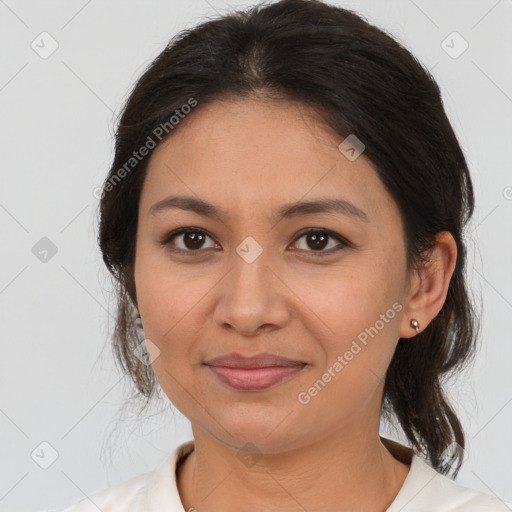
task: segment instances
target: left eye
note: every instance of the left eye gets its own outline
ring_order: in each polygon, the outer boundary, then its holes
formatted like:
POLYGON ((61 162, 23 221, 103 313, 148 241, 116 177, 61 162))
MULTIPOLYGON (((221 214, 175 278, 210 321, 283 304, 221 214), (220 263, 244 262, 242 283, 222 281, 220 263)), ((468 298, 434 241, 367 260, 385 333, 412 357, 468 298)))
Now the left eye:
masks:
MULTIPOLYGON (((314 250, 309 250, 301 248, 298 250, 304 250, 311 253, 315 256, 319 256, 328 255, 350 246, 349 242, 340 236, 327 230, 315 229, 310 229, 300 234, 296 239, 298 241, 304 238, 308 247, 314 250), (329 244, 326 242, 330 239, 335 240, 339 242, 337 248, 331 246, 328 251, 324 250, 329 244)), ((184 252, 200 252, 199 250, 203 248, 205 238, 212 238, 203 229, 189 228, 181 228, 168 234, 159 244, 166 246, 175 239, 182 237, 182 242, 181 247, 173 242, 176 247, 170 247, 171 251, 184 252)), ((214 246, 221 247, 217 244, 213 244, 214 246)))
POLYGON ((308 230, 300 235, 296 240, 306 237, 306 243, 309 247, 313 247, 315 250, 306 252, 312 252, 314 256, 323 256, 325 252, 328 255, 350 245, 347 241, 337 234, 324 230, 308 230), (323 251, 328 244, 325 243, 329 239, 338 241, 338 247, 334 246, 334 251, 332 245, 329 251, 323 251))

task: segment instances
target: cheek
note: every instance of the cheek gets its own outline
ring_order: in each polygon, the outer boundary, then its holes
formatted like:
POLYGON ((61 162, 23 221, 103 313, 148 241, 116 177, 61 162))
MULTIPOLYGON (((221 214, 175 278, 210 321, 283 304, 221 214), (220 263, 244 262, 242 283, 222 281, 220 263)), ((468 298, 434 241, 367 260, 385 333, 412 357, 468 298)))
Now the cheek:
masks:
MULTIPOLYGON (((309 286, 304 296, 306 305, 314 314, 309 317, 315 319, 309 328, 318 343, 322 345, 325 358, 321 364, 331 369, 331 373, 344 374, 343 380, 351 385, 361 385, 365 379, 372 383, 384 376, 396 346, 402 307, 398 290, 388 283, 383 283, 384 273, 381 267, 374 266, 374 272, 369 268, 364 269, 346 268, 334 275, 317 280, 314 287, 309 286), (337 372, 332 366, 341 358, 342 369, 336 364, 337 372)), ((393 279, 388 271, 388 280, 393 279)))
POLYGON ((303 380, 296 398, 298 411, 305 418, 312 418, 310 428, 314 428, 314 417, 323 417, 326 429, 335 428, 354 417, 372 400, 379 406, 381 398, 376 393, 383 386, 386 372, 396 347, 397 318, 400 307, 399 303, 394 306, 385 300, 380 304, 370 300, 371 294, 368 289, 354 288, 350 291, 339 286, 329 289, 329 300, 322 294, 308 296, 311 302, 319 305, 318 311, 323 322, 315 322, 315 326, 322 325, 322 329, 311 327, 312 334, 321 347, 320 351, 316 350, 318 364, 308 378, 303 380))
POLYGON ((161 355, 154 362, 155 373, 163 371, 164 367, 175 372, 177 367, 179 373, 187 367, 183 364, 190 349, 191 340, 198 336, 192 331, 198 328, 197 312, 200 308, 200 299, 203 294, 199 293, 197 283, 189 285, 153 272, 148 272, 146 277, 140 281, 141 285, 138 289, 139 308, 143 324, 145 336, 158 346, 161 355))
POLYGON ((135 275, 138 302, 144 330, 145 337, 152 341, 158 348, 160 354, 151 362, 155 376, 163 390, 176 407, 181 410, 188 397, 186 390, 194 388, 193 375, 194 369, 191 365, 194 361, 195 342, 198 338, 197 332, 205 321, 199 316, 207 314, 203 311, 205 291, 213 287, 214 281, 208 285, 211 279, 196 272, 185 272, 175 265, 170 265, 169 261, 165 261, 165 255, 153 250, 152 252, 141 250, 137 255, 135 275))
MULTIPOLYGON (((355 336, 366 327, 373 325, 380 315, 390 308, 397 297, 395 290, 389 290, 390 283, 383 282, 385 271, 373 265, 355 262, 353 264, 340 266, 326 271, 322 269, 289 277, 293 285, 293 290, 303 304, 300 308, 304 311, 310 309, 310 316, 317 319, 319 325, 323 325, 327 338, 338 339, 346 339, 351 336, 355 336)), ((392 281, 392 277, 388 271, 388 279, 392 281)))
POLYGON ((138 245, 135 269, 135 282, 140 313, 143 321, 145 333, 148 337, 152 336, 157 340, 162 340, 171 335, 175 328, 197 301, 200 292, 203 288, 196 279, 185 277, 182 269, 176 265, 172 265, 166 253, 165 248, 152 248, 148 241, 138 245))

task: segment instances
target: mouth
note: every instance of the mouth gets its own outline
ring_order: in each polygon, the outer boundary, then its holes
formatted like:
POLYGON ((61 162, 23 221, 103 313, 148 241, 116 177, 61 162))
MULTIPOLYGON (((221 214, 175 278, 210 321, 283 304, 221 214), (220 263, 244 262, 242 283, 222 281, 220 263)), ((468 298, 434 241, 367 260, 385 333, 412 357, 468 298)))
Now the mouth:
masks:
POLYGON ((270 354, 262 354, 248 357, 240 354, 233 353, 216 358, 204 363, 217 378, 223 383, 235 389, 247 391, 254 390, 263 390, 290 379, 304 369, 307 365, 306 363, 270 354))

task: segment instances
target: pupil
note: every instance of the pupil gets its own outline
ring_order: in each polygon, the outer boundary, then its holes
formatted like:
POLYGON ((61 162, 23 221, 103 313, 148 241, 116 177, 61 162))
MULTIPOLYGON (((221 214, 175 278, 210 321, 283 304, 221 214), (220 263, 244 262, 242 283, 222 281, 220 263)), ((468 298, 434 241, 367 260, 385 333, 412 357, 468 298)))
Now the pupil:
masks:
POLYGON ((195 232, 188 232, 185 237, 185 243, 187 247, 187 248, 192 249, 199 248, 201 244, 203 236, 202 234, 195 232), (190 247, 188 242, 191 242, 192 247, 190 247))
POLYGON ((325 247, 325 240, 328 238, 323 234, 309 234, 310 240, 313 239, 313 248, 317 248, 316 249, 325 247), (315 244, 318 244, 319 239, 320 241, 320 246, 316 245, 316 247, 315 246, 315 244), (322 242, 324 242, 323 244, 322 246, 322 242))

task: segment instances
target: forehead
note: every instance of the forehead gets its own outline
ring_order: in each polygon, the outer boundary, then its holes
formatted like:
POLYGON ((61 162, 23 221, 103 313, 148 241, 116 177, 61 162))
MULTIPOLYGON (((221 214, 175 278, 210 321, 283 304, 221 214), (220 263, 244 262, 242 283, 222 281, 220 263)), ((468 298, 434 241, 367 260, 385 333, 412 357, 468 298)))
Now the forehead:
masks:
POLYGON ((371 161, 362 154, 355 160, 350 160, 337 148, 344 139, 323 124, 313 111, 299 104, 253 100, 216 101, 196 109, 177 126, 169 138, 157 147, 150 158, 142 200, 146 211, 156 202, 170 195, 196 196, 229 209, 244 210, 249 214, 252 208, 274 210, 274 206, 321 197, 340 198, 348 200, 367 213, 370 219, 377 220, 387 213, 392 216, 398 213, 396 206, 381 182, 371 161))

